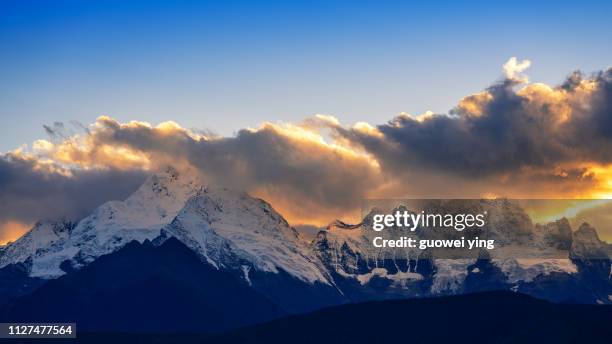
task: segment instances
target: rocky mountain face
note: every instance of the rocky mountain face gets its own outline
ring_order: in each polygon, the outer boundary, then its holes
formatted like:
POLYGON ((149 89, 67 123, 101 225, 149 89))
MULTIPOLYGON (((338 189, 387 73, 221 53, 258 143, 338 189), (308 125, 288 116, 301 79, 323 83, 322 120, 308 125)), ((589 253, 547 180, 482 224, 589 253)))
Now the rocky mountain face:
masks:
MULTIPOLYGON (((372 245, 372 238, 381 234, 372 230, 372 214, 368 214, 361 224, 351 225, 336 221, 320 232, 310 245, 338 284, 350 295, 349 288, 362 297, 364 292, 367 298, 409 297, 432 295, 445 295, 487 290, 510 290, 527 293, 553 301, 566 301, 592 303, 611 303, 612 286, 610 276, 610 259, 607 253, 607 244, 599 240, 595 230, 585 224, 573 234, 568 220, 564 218, 544 225, 534 225, 526 212, 515 203, 507 200, 480 200, 457 203, 429 205, 431 211, 450 211, 454 208, 475 213, 487 212, 489 216, 486 226, 476 234, 483 238, 495 238, 497 257, 486 251, 481 251, 479 257, 454 259, 426 255, 409 248, 379 249, 372 245)), ((384 238, 396 239, 406 233, 391 227, 384 238)), ((423 230, 412 235, 421 239, 436 238, 435 234, 423 230)), ((390 212, 406 210, 401 207, 390 212)))
MULTIPOLYGON (((306 239, 266 202, 244 193, 205 185, 197 176, 170 168, 164 173, 150 177, 137 191, 125 200, 108 202, 77 223, 67 221, 41 222, 21 238, 0 250, 0 277, 7 288, 0 288, 0 304, 25 307, 34 293, 54 293, 69 298, 68 290, 87 290, 81 279, 119 278, 112 274, 114 259, 104 258, 107 265, 97 265, 97 277, 86 269, 103 258, 130 251, 138 251, 138 245, 161 247, 170 240, 177 251, 184 252, 177 245, 191 252, 206 269, 207 276, 222 276, 211 272, 220 271, 226 282, 252 291, 257 298, 269 302, 283 314, 304 312, 330 305, 376 299, 446 295, 488 290, 511 290, 554 301, 589 303, 612 303, 612 286, 607 244, 599 239, 595 230, 585 223, 574 233, 566 218, 544 225, 534 225, 523 209, 508 200, 487 200, 428 204, 430 210, 455 209, 489 213, 488 225, 477 234, 497 240, 507 251, 505 256, 490 256, 484 251, 479 256, 456 259, 442 258, 406 249, 383 250, 373 246, 372 213, 368 214, 361 223, 353 225, 337 221, 319 231, 314 239, 306 239), (528 258, 522 254, 525 249, 538 252, 553 250, 554 258, 528 258)), ((172 279, 157 280, 159 270, 154 270, 149 277, 161 283, 158 291, 172 298, 181 293, 167 285, 172 279)), ((130 283, 130 273, 121 276, 127 295, 144 282, 130 283)), ((173 259, 169 250, 146 250, 158 252, 161 258, 151 263, 164 267, 164 261, 173 259)), ((196 289, 217 283, 215 277, 198 280, 196 289)), ((404 232, 391 229, 386 234, 391 238, 399 238, 404 232)), ((187 273, 174 281, 182 285, 187 283, 187 273)), ((275 314, 271 307, 264 312, 268 318, 275 314)), ((428 231, 419 231, 417 235, 427 238, 428 231)), ((110 293, 102 284, 100 294, 110 293)), ((193 297, 214 297, 204 293, 193 297)), ((126 260, 119 260, 127 264, 137 264, 126 260)))
POLYGON ((569 221, 565 218, 543 225, 536 225, 535 230, 537 235, 541 236, 544 244, 549 247, 553 247, 562 250, 569 250, 573 241, 572 230, 569 221))

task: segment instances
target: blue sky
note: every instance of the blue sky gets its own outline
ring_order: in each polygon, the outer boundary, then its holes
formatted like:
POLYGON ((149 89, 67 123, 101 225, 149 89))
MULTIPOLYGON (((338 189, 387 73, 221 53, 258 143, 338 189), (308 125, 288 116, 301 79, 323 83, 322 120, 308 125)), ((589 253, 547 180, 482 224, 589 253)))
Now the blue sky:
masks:
POLYGON ((297 121, 317 113, 331 114, 348 124, 360 121, 382 124, 401 111, 417 114, 425 111, 446 112, 463 96, 484 88, 501 76, 501 65, 511 56, 530 59, 533 65, 527 73, 532 81, 556 84, 575 68, 589 73, 610 66, 612 59, 610 3, 589 1, 575 2, 430 2, 419 4, 395 1, 11 1, 0 0, 0 115, 3 119, 0 131, 0 153, 45 136, 41 125, 74 120, 87 124, 104 113, 121 121, 142 120, 154 123, 171 119, 188 128, 208 129, 223 135, 231 135, 238 129, 265 121, 297 121))

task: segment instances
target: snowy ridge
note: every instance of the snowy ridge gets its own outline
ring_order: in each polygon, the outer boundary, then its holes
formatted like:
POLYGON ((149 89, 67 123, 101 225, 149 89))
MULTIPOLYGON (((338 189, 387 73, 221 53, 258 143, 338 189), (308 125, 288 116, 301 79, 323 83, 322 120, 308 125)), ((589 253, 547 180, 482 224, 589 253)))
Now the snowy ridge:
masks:
POLYGON ((198 180, 196 176, 179 174, 174 168, 168 168, 164 173, 152 176, 134 193, 123 201, 110 201, 100 206, 89 216, 83 219, 75 226, 71 224, 69 230, 60 231, 54 230, 57 226, 56 222, 40 223, 15 242, 7 246, 0 254, 0 267, 13 263, 31 261, 30 274, 33 277, 54 278, 64 274, 61 264, 68 259, 74 269, 94 260, 101 255, 113 252, 133 240, 141 242, 147 239, 151 240, 159 235, 161 227, 170 222, 182 207, 189 197, 196 193, 198 188, 198 180))
POLYGON ((55 223, 40 223, 24 236, 0 251, 0 267, 13 263, 29 262, 31 277, 53 278, 64 275, 66 268, 77 269, 93 261, 101 255, 112 253, 132 241, 152 241, 161 236, 174 236, 196 252, 208 263, 220 269, 236 269, 241 271, 246 281, 250 283, 249 274, 252 268, 262 271, 277 273, 280 269, 305 282, 330 284, 324 270, 314 254, 287 221, 265 201, 251 197, 245 193, 203 186, 197 175, 169 168, 163 173, 152 176, 135 192, 124 201, 111 201, 100 206, 93 213, 76 224, 65 225, 65 230, 57 230, 59 225, 55 223))
MULTIPOLYGON (((311 283, 317 281, 329 284, 313 253, 309 250, 297 232, 265 201, 251 197, 245 193, 223 189, 205 188, 188 201, 172 223, 164 228, 165 232, 177 238, 202 256, 212 265, 218 268, 239 268, 245 271, 249 265, 261 271, 277 273, 279 268, 304 281, 311 283)), ((245 279, 248 279, 248 270, 245 274, 245 279)))
MULTIPOLYGON (((218 269, 230 271, 250 285, 260 282, 261 273, 285 273, 304 283, 331 285, 341 293, 343 288, 362 288, 372 295, 389 291, 393 295, 414 296, 461 293, 467 285, 489 283, 478 279, 485 271, 514 288, 527 283, 536 283, 543 276, 562 274, 584 278, 584 273, 580 269, 581 259, 588 259, 591 252, 605 255, 610 246, 599 239, 595 229, 585 224, 573 233, 567 220, 563 219, 544 225, 534 225, 522 208, 506 200, 481 200, 467 205, 479 211, 487 210, 491 215, 487 234, 503 245, 495 250, 505 254, 500 256, 491 255, 487 265, 474 259, 447 259, 435 258, 416 249, 404 248, 383 249, 372 246, 373 237, 384 235, 372 229, 374 210, 355 226, 337 220, 313 236, 302 237, 269 203, 245 193, 203 184, 196 174, 169 168, 162 173, 149 177, 142 186, 124 201, 107 202, 77 223, 62 221, 37 223, 29 232, 16 241, 0 248, 0 268, 13 263, 26 263, 32 277, 55 278, 73 269, 79 269, 105 254, 112 253, 132 241, 160 243, 169 237, 175 237, 199 255, 203 261, 218 269), (555 259, 506 259, 502 257, 529 258, 528 251, 537 253, 534 257, 543 257, 540 253, 551 250, 555 259)), ((582 269, 590 269, 589 275, 608 277, 612 274, 612 268, 608 258, 595 264, 582 265, 582 269)), ((407 234, 402 228, 387 228, 384 233, 385 239, 397 239, 407 234)), ((417 230, 410 235, 429 239, 432 231, 417 230)), ((434 207, 461 207, 456 203, 435 203, 434 207)), ((446 209, 434 208, 442 213, 446 209)))
MULTIPOLYGON (((489 213, 487 233, 489 238, 496 238, 496 243, 504 246, 496 249, 501 258, 492 257, 492 263, 506 275, 509 283, 530 282, 538 277, 556 273, 574 274, 578 272, 576 265, 570 260, 569 246, 572 241, 572 233, 567 220, 562 219, 543 226, 535 226, 525 212, 517 205, 505 199, 499 200, 484 200, 473 203, 489 213), (552 257, 566 257, 564 258, 546 258, 520 259, 519 257, 544 256, 544 252, 552 257)), ((412 274, 413 280, 418 280, 415 265, 403 271, 398 268, 398 260, 411 260, 420 259, 418 250, 408 248, 380 249, 372 245, 372 237, 384 235, 384 239, 396 239, 407 234, 402 230, 388 229, 384 232, 376 232, 371 228, 373 212, 381 211, 375 209, 367 215, 361 223, 353 225, 338 221, 332 223, 312 242, 315 246, 324 241, 327 252, 322 259, 329 261, 329 265, 344 277, 357 279, 361 284, 365 284, 375 275, 393 282, 405 274, 412 274), (390 259, 394 273, 387 271, 384 266, 390 259), (364 260, 368 263, 358 266, 358 259, 364 260)), ((449 259, 435 258, 431 260, 436 268, 430 290, 432 294, 453 293, 460 291, 469 272, 468 267, 475 263, 476 259, 449 259)), ((577 252, 592 251, 594 247, 601 247, 601 242, 596 236, 595 231, 583 226, 576 232, 573 246, 577 252)), ((418 231, 410 233, 411 237, 427 235, 418 231)), ((403 211, 404 207, 400 206, 392 211, 398 210, 403 211)))
POLYGON ((142 243, 146 240, 152 240, 158 236, 162 227, 171 222, 189 198, 193 196, 201 186, 196 175, 181 173, 169 167, 164 173, 152 176, 134 193, 124 201, 112 201, 104 204, 95 210, 93 214, 80 221, 71 237, 70 245, 78 248, 79 254, 75 263, 76 267, 94 260, 101 255, 113 252, 134 240, 142 243))
POLYGON ((509 259, 500 261, 494 260, 494 264, 498 265, 508 278, 509 282, 514 283, 521 281, 524 282, 531 282, 537 277, 543 275, 549 275, 554 272, 573 274, 577 273, 577 267, 572 263, 570 259, 509 259))
POLYGON ((53 252, 57 245, 68 237, 75 224, 68 221, 47 221, 36 223, 32 229, 16 241, 3 247, 3 249, 0 253, 0 267, 14 263, 25 262, 31 257, 41 256, 53 252))

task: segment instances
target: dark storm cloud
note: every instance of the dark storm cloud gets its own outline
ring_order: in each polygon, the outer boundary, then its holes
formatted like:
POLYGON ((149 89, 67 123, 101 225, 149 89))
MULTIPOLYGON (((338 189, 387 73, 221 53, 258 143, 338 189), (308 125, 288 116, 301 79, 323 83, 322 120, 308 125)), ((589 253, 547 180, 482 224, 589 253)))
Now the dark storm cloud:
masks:
POLYGON ((301 216, 311 215, 314 209, 326 208, 331 212, 357 206, 369 189, 373 189, 378 181, 376 169, 369 160, 352 152, 300 137, 297 129, 290 129, 268 124, 256 130, 240 130, 235 137, 207 139, 203 137, 195 138, 182 129, 167 130, 143 125, 122 125, 111 119, 106 118, 97 120, 104 128, 95 134, 95 140, 100 143, 129 147, 156 156, 166 156, 165 163, 171 160, 175 163, 184 161, 198 169, 210 183, 262 193, 274 198, 276 206, 293 203, 292 215, 301 216))
POLYGON ((0 224, 5 221, 14 221, 29 223, 44 219, 55 219, 59 218, 78 219, 90 213, 95 207, 108 200, 123 199, 137 188, 143 182, 144 174, 139 171, 96 170, 72 170, 72 177, 36 167, 35 161, 10 154, 0 156, 0 224))
MULTIPOLYGON (((581 109, 577 109, 578 114, 569 125, 568 131, 573 130, 570 134, 568 143, 578 148, 584 148, 583 152, 596 159, 609 162, 612 161, 612 154, 610 153, 612 148, 612 68, 600 73, 599 73, 595 79, 598 86, 593 95, 592 100, 588 106, 581 109)), ((575 90, 577 86, 572 84, 569 90, 575 90)))
POLYGON ((431 169, 466 175, 487 175, 519 170, 524 167, 551 168, 558 164, 578 161, 604 163, 612 163, 612 77, 612 68, 599 74, 592 80, 583 80, 579 73, 572 74, 564 84, 557 88, 544 92, 535 85, 516 92, 514 81, 506 80, 487 89, 486 94, 489 98, 479 104, 479 114, 474 114, 460 107, 452 111, 450 115, 435 115, 420 119, 408 116, 399 116, 388 123, 377 127, 382 136, 376 136, 359 130, 336 128, 339 134, 355 144, 362 146, 376 157, 392 173, 406 167, 431 169), (584 92, 585 82, 593 84, 595 88, 586 95, 579 94, 584 92), (560 118, 568 113, 568 118, 560 118))

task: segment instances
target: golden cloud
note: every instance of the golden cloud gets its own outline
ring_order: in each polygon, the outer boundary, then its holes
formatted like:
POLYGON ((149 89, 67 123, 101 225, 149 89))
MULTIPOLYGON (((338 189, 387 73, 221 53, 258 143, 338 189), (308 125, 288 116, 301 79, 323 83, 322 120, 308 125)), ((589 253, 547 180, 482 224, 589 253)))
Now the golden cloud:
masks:
MULTIPOLYGON (((333 116, 317 115, 298 123, 263 123, 259 127, 240 130, 234 137, 214 137, 195 132, 170 121, 155 125, 138 121, 122 123, 108 116, 99 117, 94 123, 74 135, 53 135, 55 129, 46 127, 52 139, 35 141, 30 149, 20 149, 2 157, 9 169, 12 159, 37 172, 36 177, 63 175, 65 183, 78 180, 83 171, 111 171, 115 173, 152 172, 169 164, 197 169, 207 182, 243 189, 269 201, 295 223, 326 223, 337 217, 355 217, 364 198, 399 198, 422 197, 457 198, 503 196, 517 198, 595 198, 612 196, 612 100, 612 71, 608 70, 588 78, 574 72, 562 85, 553 87, 539 83, 529 84, 516 82, 528 64, 517 60, 506 69, 513 76, 480 92, 464 97, 449 114, 426 113, 416 117, 402 113, 385 124, 377 125, 361 122, 346 126, 333 116)), ((36 221, 21 215, 20 221, 36 221)), ((17 198, 20 192, 16 188, 12 195, 17 198)))

